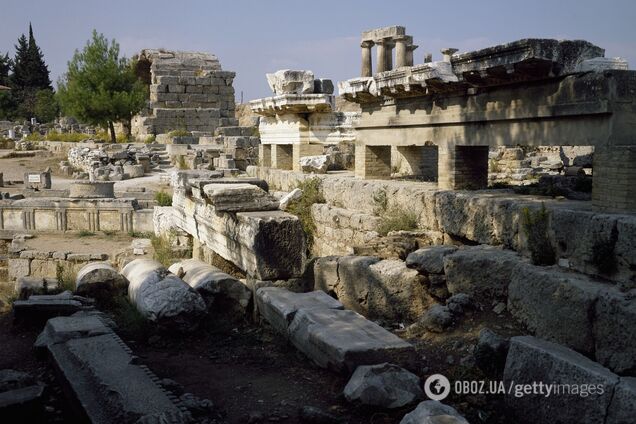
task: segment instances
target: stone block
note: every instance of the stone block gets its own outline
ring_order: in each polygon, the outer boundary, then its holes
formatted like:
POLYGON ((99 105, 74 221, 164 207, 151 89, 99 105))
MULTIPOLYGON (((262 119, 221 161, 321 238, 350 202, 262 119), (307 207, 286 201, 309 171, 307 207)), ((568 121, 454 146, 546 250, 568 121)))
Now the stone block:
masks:
POLYGON ((265 287, 257 290, 256 295, 256 301, 258 310, 265 320, 277 331, 283 334, 287 335, 287 330, 298 310, 303 309, 314 309, 318 308, 337 309, 345 309, 342 304, 322 291, 315 291, 307 293, 295 293, 282 288, 274 287, 265 287))
POLYGON ((508 292, 512 270, 524 260, 514 251, 504 250, 490 246, 478 246, 459 250, 455 253, 444 257, 444 268, 448 289, 451 294, 462 293, 468 294, 477 301, 489 305, 493 299, 505 299, 508 292))
POLYGON ((636 415, 636 378, 628 377, 622 377, 619 382, 615 387, 611 403, 604 424, 628 424, 633 422, 636 415))
POLYGON ((636 325, 636 300, 628 297, 616 290, 609 290, 599 296, 595 309, 594 330, 595 354, 596 360, 616 373, 636 376, 636 325))
POLYGON ((278 209, 279 203, 275 198, 257 186, 250 184, 221 184, 213 183, 204 186, 203 189, 207 201, 213 206, 216 211, 225 212, 246 212, 253 211, 274 210, 278 209))
POLYGON ((594 336, 593 332, 595 305, 600 294, 606 287, 581 274, 563 272, 557 267, 541 267, 523 263, 512 271, 508 295, 508 311, 538 337, 563 344, 575 350, 590 354, 594 352, 594 336))
POLYGON ((30 270, 31 268, 30 275, 32 276, 45 278, 48 277, 55 277, 57 272, 57 261, 53 260, 48 260, 34 259, 31 261, 30 270))
POLYGON ((620 378, 607 369, 580 354, 561 345, 528 336, 512 337, 506 364, 503 379, 506 387, 514 383, 514 390, 506 395, 506 404, 513 411, 515 422, 526 423, 555 422, 604 423, 614 390, 620 378), (532 393, 533 388, 540 384, 542 385, 540 393, 532 393), (553 390, 549 396, 545 396, 549 387, 553 390), (530 393, 525 393, 526 385, 530 386, 530 393), (579 392, 571 393, 572 387, 579 392), (581 394, 583 389, 588 396, 581 394))
POLYGON ((440 274, 444 273, 444 257, 456 251, 458 247, 450 245, 440 245, 436 246, 428 246, 417 250, 409 254, 406 259, 406 266, 409 268, 413 268, 425 275, 432 274, 440 274))
POLYGON ((314 73, 310 71, 280 70, 276 72, 266 75, 269 86, 276 95, 285 94, 309 94, 314 92, 314 73))
POLYGON ((423 393, 420 387, 420 380, 416 375, 393 364, 384 363, 376 365, 364 365, 357 368, 346 385, 343 392, 346 399, 351 402, 358 401, 365 405, 387 408, 399 408, 409 404, 422 397, 423 393))
POLYGON ((64 342, 73 339, 93 336, 111 333, 111 331, 104 323, 101 319, 96 316, 83 316, 60 317, 51 318, 47 322, 42 332, 38 337, 34 345, 35 348, 46 348, 51 345, 64 342))
POLYGON ((370 365, 387 362, 410 367, 414 362, 416 353, 413 346, 383 328, 352 311, 346 310, 324 309, 300 309, 288 329, 289 338, 293 345, 315 362, 319 366, 337 371, 351 372, 361 365, 370 365))
POLYGON ((30 276, 30 259, 18 259, 8 258, 8 275, 10 280, 15 280, 21 277, 30 276))
POLYGON ((444 404, 438 401, 428 400, 418 404, 417 408, 404 416, 400 423, 401 424, 469 424, 467 420, 459 414, 459 412, 452 407, 444 404))

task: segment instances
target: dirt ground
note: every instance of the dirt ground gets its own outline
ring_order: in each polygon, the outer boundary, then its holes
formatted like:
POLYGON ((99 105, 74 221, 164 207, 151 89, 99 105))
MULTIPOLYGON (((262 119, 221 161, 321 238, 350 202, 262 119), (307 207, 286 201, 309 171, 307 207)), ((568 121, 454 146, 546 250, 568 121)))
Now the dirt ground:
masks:
POLYGON ((34 238, 26 240, 26 244, 28 249, 44 251, 65 251, 75 253, 84 253, 88 254, 97 253, 108 253, 112 258, 118 252, 130 246, 132 239, 127 233, 117 233, 110 236, 100 232, 88 233, 93 235, 80 236, 79 234, 47 234, 43 233, 37 234, 34 238))

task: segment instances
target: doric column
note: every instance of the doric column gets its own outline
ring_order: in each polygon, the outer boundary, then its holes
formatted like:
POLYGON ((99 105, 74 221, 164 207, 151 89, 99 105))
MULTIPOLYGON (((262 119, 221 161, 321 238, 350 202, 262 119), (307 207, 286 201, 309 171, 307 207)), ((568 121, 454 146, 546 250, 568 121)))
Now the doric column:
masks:
POLYGON ((385 51, 386 55, 386 70, 388 71, 393 69, 393 48, 395 47, 395 43, 392 39, 388 39, 386 43, 385 51))
POLYGON ((441 50, 441 52, 443 55, 443 61, 446 62, 450 63, 451 62, 451 58, 454 53, 458 51, 458 49, 454 48, 445 48, 441 50))
POLYGON ((386 44, 385 40, 377 40, 375 43, 377 47, 377 52, 376 50, 377 58, 377 72, 383 72, 391 68, 387 68, 387 63, 386 44))
POLYGON ((361 77, 372 77, 372 63, 371 50, 374 44, 372 41, 363 41, 361 44, 362 54, 362 58, 361 77))
POLYGON ((396 49, 396 68, 404 67, 408 65, 407 37, 405 36, 394 37, 396 49))
POLYGON ((406 66, 413 66, 414 64, 414 50, 418 48, 418 45, 416 45, 410 44, 412 45, 407 45, 406 62, 406 66))

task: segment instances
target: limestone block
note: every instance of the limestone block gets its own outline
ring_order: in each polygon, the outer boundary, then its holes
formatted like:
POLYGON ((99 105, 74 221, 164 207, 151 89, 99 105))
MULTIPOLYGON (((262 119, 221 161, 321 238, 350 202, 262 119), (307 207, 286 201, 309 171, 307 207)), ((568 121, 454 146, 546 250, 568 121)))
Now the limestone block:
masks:
POLYGON ((594 322, 594 331, 595 353, 596 360, 616 373, 636 376, 636 329, 634 324, 636 320, 636 300, 629 298, 617 290, 609 290, 600 295, 596 304, 596 312, 594 322))
POLYGON ((503 379, 506 387, 513 382, 516 386, 528 384, 544 384, 543 393, 518 395, 517 389, 505 397, 507 405, 513 412, 517 422, 527 423, 556 422, 598 423, 604 421, 611 401, 614 388, 618 382, 618 377, 605 368, 580 354, 563 346, 529 336, 512 337, 506 362, 503 379), (585 396, 563 393, 546 396, 547 384, 555 391, 555 385, 585 385, 590 395, 585 396), (600 384, 601 391, 597 390, 600 384))
POLYGON ((320 78, 322 79, 315 79, 314 82, 314 93, 333 94, 334 92, 334 85, 332 80, 328 79, 324 79, 320 78))
POLYGON ((295 188, 295 189, 288 193, 284 196, 281 199, 279 203, 279 208, 282 210, 286 210, 293 201, 297 200, 302 197, 303 191, 299 188, 295 188))
POLYGON ((202 296, 209 308, 214 308, 219 309, 225 304, 230 303, 230 307, 244 312, 247 308, 251 299, 252 294, 248 287, 243 283, 235 278, 223 272, 218 268, 197 259, 188 259, 174 264, 168 270, 174 274, 183 273, 182 279, 202 296))
POLYGON ((608 424, 627 424, 633 421, 636 416, 636 378, 630 377, 622 377, 619 382, 615 387, 612 399, 605 423, 608 424))
POLYGON ((266 75, 269 85, 273 92, 278 95, 283 94, 309 94, 314 92, 314 72, 308 71, 280 70, 276 72, 266 75))
POLYGON ((393 364, 384 363, 376 365, 364 365, 357 368, 344 388, 344 397, 351 402, 359 400, 362 404, 387 408, 398 408, 409 404, 422 397, 423 393, 420 387, 420 379, 412 373, 393 364))
POLYGON ((143 165, 125 165, 124 164, 123 169, 124 174, 128 175, 129 178, 136 178, 143 177, 144 175, 144 169, 143 165))
POLYGON ((408 367, 412 364, 415 358, 415 351, 412 345, 358 314, 348 310, 322 309, 300 309, 288 329, 290 340, 293 345, 315 362, 319 366, 337 371, 346 371, 351 372, 360 365, 368 365, 389 362, 408 367))
POLYGON ((194 329, 206 310, 205 302, 199 294, 182 280, 171 273, 158 262, 147 259, 136 259, 126 265, 122 271, 123 276, 129 281, 128 296, 144 317, 164 327, 185 331, 194 329))
POLYGON ((587 59, 580 62, 576 67, 576 72, 603 72, 603 71, 616 69, 617 70, 625 70, 630 69, 627 60, 619 57, 612 58, 600 57, 595 58, 587 59))
POLYGON ((42 332, 38 337, 34 345, 35 348, 45 348, 53 344, 65 342, 72 339, 107 334, 111 331, 98 316, 79 316, 61 317, 56 317, 48 320, 42 332))
POLYGON ((9 258, 8 261, 8 275, 10 280, 15 280, 21 277, 28 276, 30 275, 30 264, 31 260, 27 259, 13 259, 9 258))
POLYGON ((214 183, 203 186, 203 190, 207 201, 213 206, 216 211, 225 212, 241 212, 258 211, 277 210, 279 204, 275 198, 262 189, 252 184, 221 184, 214 183))
POLYGON ((124 277, 114 268, 108 262, 92 262, 83 266, 78 273, 75 281, 76 289, 76 293, 91 297, 96 297, 116 295, 117 292, 125 290, 128 283, 124 277))
POLYGON ((307 293, 295 293, 285 289, 277 287, 265 287, 257 290, 256 295, 256 301, 258 310, 263 317, 274 329, 283 334, 287 335, 287 330, 298 310, 305 309, 325 308, 330 309, 345 309, 342 304, 322 291, 315 291, 307 293))
POLYGON ((329 160, 327 155, 318 155, 314 156, 305 156, 300 158, 300 166, 303 172, 319 174, 325 174, 328 168, 329 160))
POLYGON ((37 277, 55 277, 57 268, 57 261, 52 260, 32 259, 30 267, 30 275, 37 277))
POLYGON ((596 283, 585 275, 563 272, 557 267, 541 267, 525 264, 515 268, 511 275, 511 282, 508 293, 508 309, 513 316, 520 321, 539 337, 562 344, 581 352, 590 353, 594 352, 594 336, 593 332, 595 305, 600 293, 606 288, 602 284, 596 283))
POLYGON ((500 249, 490 246, 479 246, 475 247, 460 249, 456 252, 443 258, 448 290, 451 294, 462 293, 468 294, 474 299, 488 305, 494 299, 504 299, 507 294, 512 271, 523 259, 513 251, 500 249))
POLYGON ((19 299, 28 299, 29 296, 35 293, 41 293, 50 290, 56 290, 58 287, 58 281, 54 278, 30 277, 19 277, 15 284, 15 293, 18 295, 19 299))
POLYGON ((420 403, 415 410, 405 415, 399 424, 468 424, 467 420, 459 414, 459 412, 452 407, 444 404, 438 401, 428 400, 420 403))
POLYGON ((444 273, 444 257, 456 251, 458 247, 450 245, 440 245, 436 246, 428 246, 417 250, 409 254, 406 259, 406 266, 409 268, 413 268, 425 275, 432 274, 440 274, 444 273))

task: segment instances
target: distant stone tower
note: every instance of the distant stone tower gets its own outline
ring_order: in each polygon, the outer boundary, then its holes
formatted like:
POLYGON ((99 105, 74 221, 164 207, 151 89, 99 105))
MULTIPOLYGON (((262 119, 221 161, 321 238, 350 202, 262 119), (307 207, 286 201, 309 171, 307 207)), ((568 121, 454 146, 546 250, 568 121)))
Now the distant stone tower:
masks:
POLYGON ((220 62, 216 56, 206 53, 143 49, 138 57, 136 74, 149 85, 149 98, 148 107, 131 120, 131 134, 140 140, 150 135, 165 133, 175 130, 185 130, 201 133, 197 135, 212 135, 217 127, 239 125, 234 117, 235 107, 233 80, 236 73, 222 70, 220 62))

